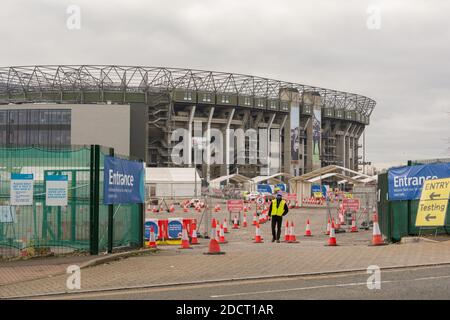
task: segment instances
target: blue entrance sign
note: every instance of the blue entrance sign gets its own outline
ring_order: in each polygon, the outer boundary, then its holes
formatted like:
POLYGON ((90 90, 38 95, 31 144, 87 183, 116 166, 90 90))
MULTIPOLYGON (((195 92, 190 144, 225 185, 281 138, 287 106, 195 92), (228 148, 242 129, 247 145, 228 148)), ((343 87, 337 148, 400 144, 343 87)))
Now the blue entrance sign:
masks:
POLYGON ((144 225, 145 225, 144 237, 148 242, 150 238, 150 230, 152 226, 155 235, 155 239, 157 239, 159 234, 159 229, 158 225, 155 221, 147 220, 144 225))
POLYGON ((258 184, 257 187, 257 191, 263 193, 273 193, 273 190, 271 186, 267 184, 258 184))
POLYGON ((446 178, 450 177, 450 163, 442 163, 438 164, 422 165, 412 166, 408 166, 390 169, 388 172, 388 180, 389 200, 410 200, 419 199, 424 181, 426 180, 435 179, 446 178))
POLYGON ((144 203, 144 176, 145 170, 142 162, 129 161, 109 156, 105 156, 104 165, 104 204, 116 204, 139 203, 144 203))

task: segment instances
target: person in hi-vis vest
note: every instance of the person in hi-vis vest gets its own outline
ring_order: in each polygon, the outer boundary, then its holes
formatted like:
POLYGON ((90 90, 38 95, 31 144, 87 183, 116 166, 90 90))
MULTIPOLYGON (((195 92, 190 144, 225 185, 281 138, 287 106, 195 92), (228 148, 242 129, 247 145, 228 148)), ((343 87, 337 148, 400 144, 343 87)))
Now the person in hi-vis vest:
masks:
POLYGON ((272 242, 277 241, 279 244, 281 235, 282 221, 282 217, 286 215, 289 210, 285 200, 282 197, 282 193, 277 191, 276 198, 272 200, 269 209, 269 214, 271 218, 272 233, 273 237, 272 242))

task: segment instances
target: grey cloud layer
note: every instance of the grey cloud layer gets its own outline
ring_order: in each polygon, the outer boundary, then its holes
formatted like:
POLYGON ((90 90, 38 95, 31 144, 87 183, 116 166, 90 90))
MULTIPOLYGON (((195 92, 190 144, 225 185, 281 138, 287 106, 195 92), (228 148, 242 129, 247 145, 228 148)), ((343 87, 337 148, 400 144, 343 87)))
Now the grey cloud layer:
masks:
POLYGON ((422 0, 373 1, 361 0, 280 1, 234 0, 205 0, 125 1, 5 0, 0 13, 0 34, 3 44, 0 56, 3 66, 37 64, 117 64, 186 67, 245 73, 365 94, 378 102, 366 134, 368 160, 381 166, 401 163, 409 159, 430 158, 449 156, 450 118, 450 65, 447 60, 450 55, 450 2, 443 0, 428 1, 422 0), (82 12, 82 29, 70 32, 66 27, 66 9, 69 4, 80 5, 82 12), (379 5, 381 9, 381 30, 372 31, 366 27, 368 5, 379 5))

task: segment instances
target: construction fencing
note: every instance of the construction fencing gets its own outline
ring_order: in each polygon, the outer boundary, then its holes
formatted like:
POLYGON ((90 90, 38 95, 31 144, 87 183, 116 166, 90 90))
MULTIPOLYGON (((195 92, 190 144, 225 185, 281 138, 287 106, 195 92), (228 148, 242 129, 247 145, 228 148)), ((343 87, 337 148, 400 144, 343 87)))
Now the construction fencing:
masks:
POLYGON ((36 146, 18 147, 0 146, 0 258, 7 258, 21 256, 41 256, 84 252, 94 254, 104 251, 111 252, 123 247, 136 247, 142 245, 142 206, 138 204, 126 205, 103 205, 103 162, 105 155, 114 154, 112 149, 96 145, 86 146, 72 146, 59 147, 42 147, 36 146), (11 174, 33 174, 32 205, 11 205, 11 174), (67 177, 67 205, 49 205, 46 195, 46 188, 51 176, 67 177))

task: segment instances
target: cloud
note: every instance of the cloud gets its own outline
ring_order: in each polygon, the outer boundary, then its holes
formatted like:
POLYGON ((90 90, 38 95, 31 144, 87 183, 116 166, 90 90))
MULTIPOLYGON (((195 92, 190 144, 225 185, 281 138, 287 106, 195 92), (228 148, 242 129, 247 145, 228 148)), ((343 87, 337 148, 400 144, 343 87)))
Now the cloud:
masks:
POLYGON ((188 67, 250 74, 363 94, 377 100, 377 105, 366 133, 367 159, 383 166, 418 158, 432 158, 448 156, 450 96, 450 65, 447 60, 450 55, 450 24, 448 17, 450 2, 444 0, 431 2, 424 0, 318 0, 314 1, 284 0, 265 1, 261 0, 96 0, 42 0, 36 1, 4 0, 0 14, 0 36, 3 43, 0 58, 4 65, 65 64, 114 64, 188 67), (81 7, 81 29, 71 31, 66 28, 67 8, 70 3, 81 7), (367 8, 372 5, 379 6, 381 13, 381 30, 369 30, 366 24, 368 17, 367 8))

